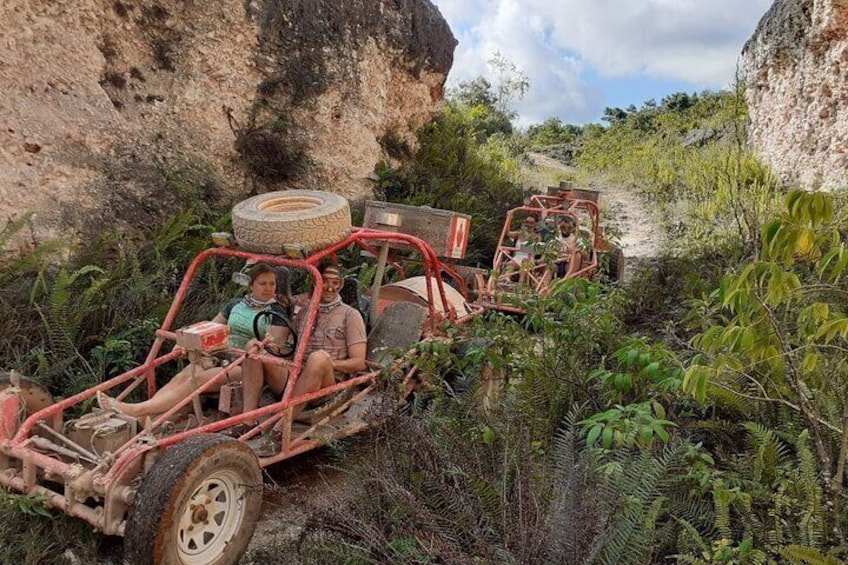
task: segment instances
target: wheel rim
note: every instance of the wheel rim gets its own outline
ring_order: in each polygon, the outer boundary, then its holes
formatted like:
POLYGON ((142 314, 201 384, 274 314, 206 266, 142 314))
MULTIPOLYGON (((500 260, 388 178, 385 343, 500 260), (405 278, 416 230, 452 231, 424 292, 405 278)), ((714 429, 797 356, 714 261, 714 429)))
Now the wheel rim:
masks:
POLYGON ((244 518, 244 481, 231 471, 219 471, 206 478, 193 493, 185 507, 179 522, 177 543, 181 561, 188 565, 200 565, 211 563, 220 556, 234 536, 238 533, 244 518))

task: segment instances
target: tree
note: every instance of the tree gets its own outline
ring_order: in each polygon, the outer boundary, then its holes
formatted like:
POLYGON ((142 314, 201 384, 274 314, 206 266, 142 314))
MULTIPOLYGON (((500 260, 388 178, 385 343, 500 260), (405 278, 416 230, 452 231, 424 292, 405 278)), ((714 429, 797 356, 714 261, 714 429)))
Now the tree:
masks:
POLYGON ((830 518, 844 549, 848 549, 841 525, 843 488, 848 458, 848 366, 844 361, 848 348, 848 317, 845 312, 848 293, 844 279, 848 266, 848 248, 844 239, 845 221, 835 221, 833 196, 821 193, 791 192, 786 199, 786 212, 763 227, 760 257, 746 265, 739 273, 726 276, 720 286, 700 307, 705 314, 703 331, 692 341, 698 352, 688 369, 684 381, 684 389, 703 402, 710 391, 733 394, 748 401, 781 407, 797 416, 809 432, 829 505, 834 511, 830 518))
POLYGON ((478 143, 484 143, 490 136, 500 133, 506 136, 511 136, 513 132, 512 120, 514 116, 500 110, 499 99, 490 82, 486 78, 481 76, 469 81, 462 82, 451 94, 449 100, 468 114, 475 138, 478 143))
POLYGON ((542 124, 535 124, 530 126, 526 132, 532 144, 541 146, 568 143, 572 142, 581 132, 581 127, 571 124, 563 124, 559 118, 554 117, 546 119, 542 124))
POLYGON ((481 76, 469 81, 461 82, 456 89, 449 93, 448 101, 464 107, 470 113, 477 141, 481 143, 498 132, 510 137, 513 132, 512 122, 516 115, 510 106, 514 99, 521 99, 529 87, 529 83, 525 74, 514 65, 497 51, 488 63, 496 76, 496 85, 486 78, 481 76))
POLYGON ((662 98, 661 103, 662 108, 668 110, 676 110, 678 111, 685 110, 692 107, 698 100, 698 96, 695 92, 691 95, 684 92, 679 92, 668 95, 662 98))
POLYGON ((496 84, 497 98, 496 106, 499 111, 514 118, 514 112, 510 107, 514 99, 521 100, 529 89, 530 85, 527 75, 497 50, 488 61, 489 66, 494 72, 497 78, 496 84))
POLYGON ((485 78, 480 76, 472 80, 461 82, 452 94, 453 100, 470 107, 481 105, 491 109, 495 109, 498 101, 495 93, 492 89, 492 84, 485 78))
POLYGON ((601 119, 611 125, 621 124, 625 122, 627 118, 628 114, 625 110, 617 107, 613 108, 609 107, 605 107, 603 115, 601 119))

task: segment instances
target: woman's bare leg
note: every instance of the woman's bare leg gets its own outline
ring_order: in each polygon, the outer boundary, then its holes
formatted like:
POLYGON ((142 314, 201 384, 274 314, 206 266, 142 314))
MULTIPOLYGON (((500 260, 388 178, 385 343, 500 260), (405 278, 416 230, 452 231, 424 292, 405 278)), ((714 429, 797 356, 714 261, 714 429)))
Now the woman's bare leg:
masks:
POLYGON ((266 362, 263 366, 263 370, 265 382, 275 394, 282 395, 288 381, 288 370, 284 367, 266 362))
MULTIPOLYGON (((246 358, 243 364, 243 377, 242 379, 243 387, 242 391, 243 395, 243 411, 248 412, 257 408, 264 380, 263 373, 262 363, 256 360, 246 358)), ((249 424, 254 422, 245 422, 249 424)))
MULTIPOLYGON (((213 378, 222 370, 218 367, 204 369, 190 364, 177 374, 148 400, 138 403, 121 402, 107 397, 101 397, 101 406, 105 409, 114 409, 126 415, 138 418, 166 412, 192 393, 195 387, 192 377, 192 371, 195 371, 197 386, 201 386, 213 378)), ((226 381, 226 377, 222 375, 215 384, 206 390, 212 392, 217 391, 226 381)), ((230 376, 230 380, 239 380, 241 372, 233 371, 230 376)))
MULTIPOLYGON (((288 370, 281 366, 262 362, 252 359, 246 359, 243 365, 243 388, 244 412, 248 412, 258 408, 263 385, 267 383, 274 393, 280 395, 284 391, 288 376, 288 370)), ((248 424, 255 423, 247 421, 248 424)))

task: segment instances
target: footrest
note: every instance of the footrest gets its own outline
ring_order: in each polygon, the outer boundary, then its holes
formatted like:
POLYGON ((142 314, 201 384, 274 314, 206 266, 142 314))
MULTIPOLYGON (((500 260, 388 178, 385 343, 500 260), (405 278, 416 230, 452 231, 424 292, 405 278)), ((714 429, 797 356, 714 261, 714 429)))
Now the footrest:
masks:
POLYGON ((320 421, 353 397, 357 391, 351 387, 334 395, 326 397, 313 406, 308 406, 296 417, 296 421, 314 424, 320 421))

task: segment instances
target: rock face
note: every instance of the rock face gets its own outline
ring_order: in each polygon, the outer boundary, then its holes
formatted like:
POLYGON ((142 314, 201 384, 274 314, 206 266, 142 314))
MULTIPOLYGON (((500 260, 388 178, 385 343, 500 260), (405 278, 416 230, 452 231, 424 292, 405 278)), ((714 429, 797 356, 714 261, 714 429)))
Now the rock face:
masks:
POLYGON ((323 189, 354 197, 370 193, 367 177, 378 160, 387 158, 386 147, 412 142, 414 129, 438 112, 456 41, 436 8, 427 0, 218 0, 210 3, 193 0, 3 0, 0 13, 0 222, 30 210, 38 215, 35 226, 104 226, 123 219, 138 226, 182 205, 185 195, 227 202, 257 191, 297 187, 323 189))
POLYGON ((788 181, 809 189, 840 189, 848 187, 848 0, 776 0, 759 24, 754 36, 745 45, 742 56, 742 64, 751 119, 750 140, 759 153, 788 181))

